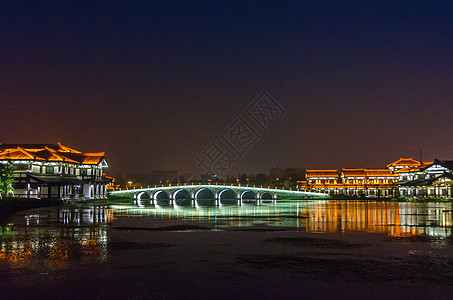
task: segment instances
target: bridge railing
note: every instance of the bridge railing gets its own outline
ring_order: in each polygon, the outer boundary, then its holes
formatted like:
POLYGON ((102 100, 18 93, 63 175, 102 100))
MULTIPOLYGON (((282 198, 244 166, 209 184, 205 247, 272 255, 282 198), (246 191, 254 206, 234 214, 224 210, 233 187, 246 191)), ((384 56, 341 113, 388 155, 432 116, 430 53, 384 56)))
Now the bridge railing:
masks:
MULTIPOLYGON (((172 184, 147 185, 149 186, 134 186, 118 187, 113 189, 113 191, 122 191, 151 188, 168 187, 182 187, 187 186, 208 185, 221 186, 242 187, 265 188, 269 189, 278 190, 292 191, 309 192, 313 192, 313 190, 305 188, 304 189, 294 188, 288 188, 276 186, 266 185, 239 184, 215 183, 213 184, 209 182, 207 183, 200 182, 196 183, 172 184)), ((327 194, 327 191, 317 191, 317 193, 323 194, 323 193, 327 194)))

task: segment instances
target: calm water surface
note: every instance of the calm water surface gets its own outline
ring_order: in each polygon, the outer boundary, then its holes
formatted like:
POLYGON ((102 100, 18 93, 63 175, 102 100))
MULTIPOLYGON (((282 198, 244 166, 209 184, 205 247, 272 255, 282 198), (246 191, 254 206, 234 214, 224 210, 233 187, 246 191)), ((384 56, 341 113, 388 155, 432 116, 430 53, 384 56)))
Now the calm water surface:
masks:
POLYGON ((452 234, 452 203, 411 203, 360 201, 293 201, 272 203, 232 205, 218 207, 120 206, 72 206, 38 209, 17 213, 8 220, 9 225, 2 224, 0 235, 0 264, 8 264, 11 268, 31 267, 43 264, 53 268, 62 269, 75 262, 87 263, 94 262, 106 262, 109 256, 109 231, 121 226, 133 226, 148 230, 179 230, 203 228, 209 230, 225 230, 251 228, 262 228, 286 230, 296 230, 319 233, 343 232, 356 232, 377 233, 400 237, 415 236, 426 237, 440 245, 452 234))

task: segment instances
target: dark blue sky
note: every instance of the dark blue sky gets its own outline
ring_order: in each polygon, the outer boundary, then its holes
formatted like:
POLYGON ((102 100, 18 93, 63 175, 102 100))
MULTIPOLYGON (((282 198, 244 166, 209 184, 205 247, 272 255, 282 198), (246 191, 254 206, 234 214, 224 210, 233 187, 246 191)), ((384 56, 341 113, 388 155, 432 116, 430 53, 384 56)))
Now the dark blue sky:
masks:
POLYGON ((231 173, 267 171, 271 167, 336 168, 345 167, 380 167, 400 157, 417 157, 422 149, 424 160, 453 159, 451 104, 453 99, 453 1, 287 1, 148 1, 104 1, 93 4, 89 1, 2 1, 0 5, 0 143, 59 142, 86 152, 106 151, 111 173, 144 172, 155 169, 193 170, 197 164, 194 158, 234 120, 261 91, 266 90, 287 110, 286 116, 276 122, 233 168, 231 173))

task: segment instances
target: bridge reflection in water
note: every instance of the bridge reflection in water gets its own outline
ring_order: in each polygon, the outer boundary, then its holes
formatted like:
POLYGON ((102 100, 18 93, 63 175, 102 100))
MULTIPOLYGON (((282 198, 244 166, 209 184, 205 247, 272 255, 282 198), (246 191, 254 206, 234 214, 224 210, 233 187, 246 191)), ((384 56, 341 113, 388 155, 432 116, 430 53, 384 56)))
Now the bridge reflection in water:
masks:
POLYGON ((452 234, 452 203, 418 203, 342 200, 297 201, 289 200, 269 203, 242 205, 235 205, 216 207, 173 207, 169 206, 135 207, 113 206, 114 216, 126 216, 181 219, 193 221, 209 221, 217 223, 219 227, 244 227, 262 224, 270 226, 277 226, 303 228, 308 232, 316 232, 320 233, 358 231, 387 234, 393 236, 427 235, 434 237, 446 237, 452 234))
POLYGON ((149 218, 158 219, 181 219, 191 223, 211 224, 214 229, 234 227, 244 227, 260 225, 285 227, 320 233, 352 231, 378 233, 394 236, 426 235, 439 240, 452 235, 452 203, 412 203, 357 201, 339 201, 323 200, 321 201, 282 201, 258 205, 254 204, 204 207, 174 207, 168 206, 141 208, 130 206, 120 206, 81 208, 52 208, 23 217, 19 215, 13 220, 14 224, 12 231, 0 231, 0 266, 5 263, 13 267, 32 267, 39 264, 55 269, 67 269, 72 262, 100 262, 107 261, 109 248, 108 237, 109 224, 115 225, 116 219, 125 216, 129 218, 143 218, 144 224, 149 224, 149 218))

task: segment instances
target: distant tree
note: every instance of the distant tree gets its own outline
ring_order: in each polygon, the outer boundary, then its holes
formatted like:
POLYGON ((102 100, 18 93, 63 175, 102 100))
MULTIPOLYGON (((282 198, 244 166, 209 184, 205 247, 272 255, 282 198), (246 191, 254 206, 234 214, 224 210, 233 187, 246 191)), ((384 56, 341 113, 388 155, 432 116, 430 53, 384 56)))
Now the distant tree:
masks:
POLYGON ((232 184, 233 184, 237 183, 236 178, 236 177, 229 175, 228 175, 225 181, 225 183, 232 184))
POLYGON ((267 178, 266 174, 262 173, 259 173, 259 174, 255 176, 256 184, 261 185, 266 185, 268 179, 267 178))
POLYGON ((0 200, 4 194, 6 197, 13 196, 15 191, 13 185, 15 180, 14 179, 14 171, 13 167, 11 163, 6 163, 8 164, 1 164, 0 167, 0 200))
POLYGON ((182 184, 180 183, 186 183, 187 181, 185 177, 184 176, 180 176, 178 177, 179 179, 178 183, 182 184))
POLYGON ((294 189, 296 188, 296 184, 293 180, 287 179, 285 181, 284 179, 283 185, 285 189, 290 189, 290 188, 294 189))
POLYGON ((243 174, 239 176, 239 183, 242 184, 247 184, 248 182, 248 178, 246 174, 247 173, 243 173, 243 174))

